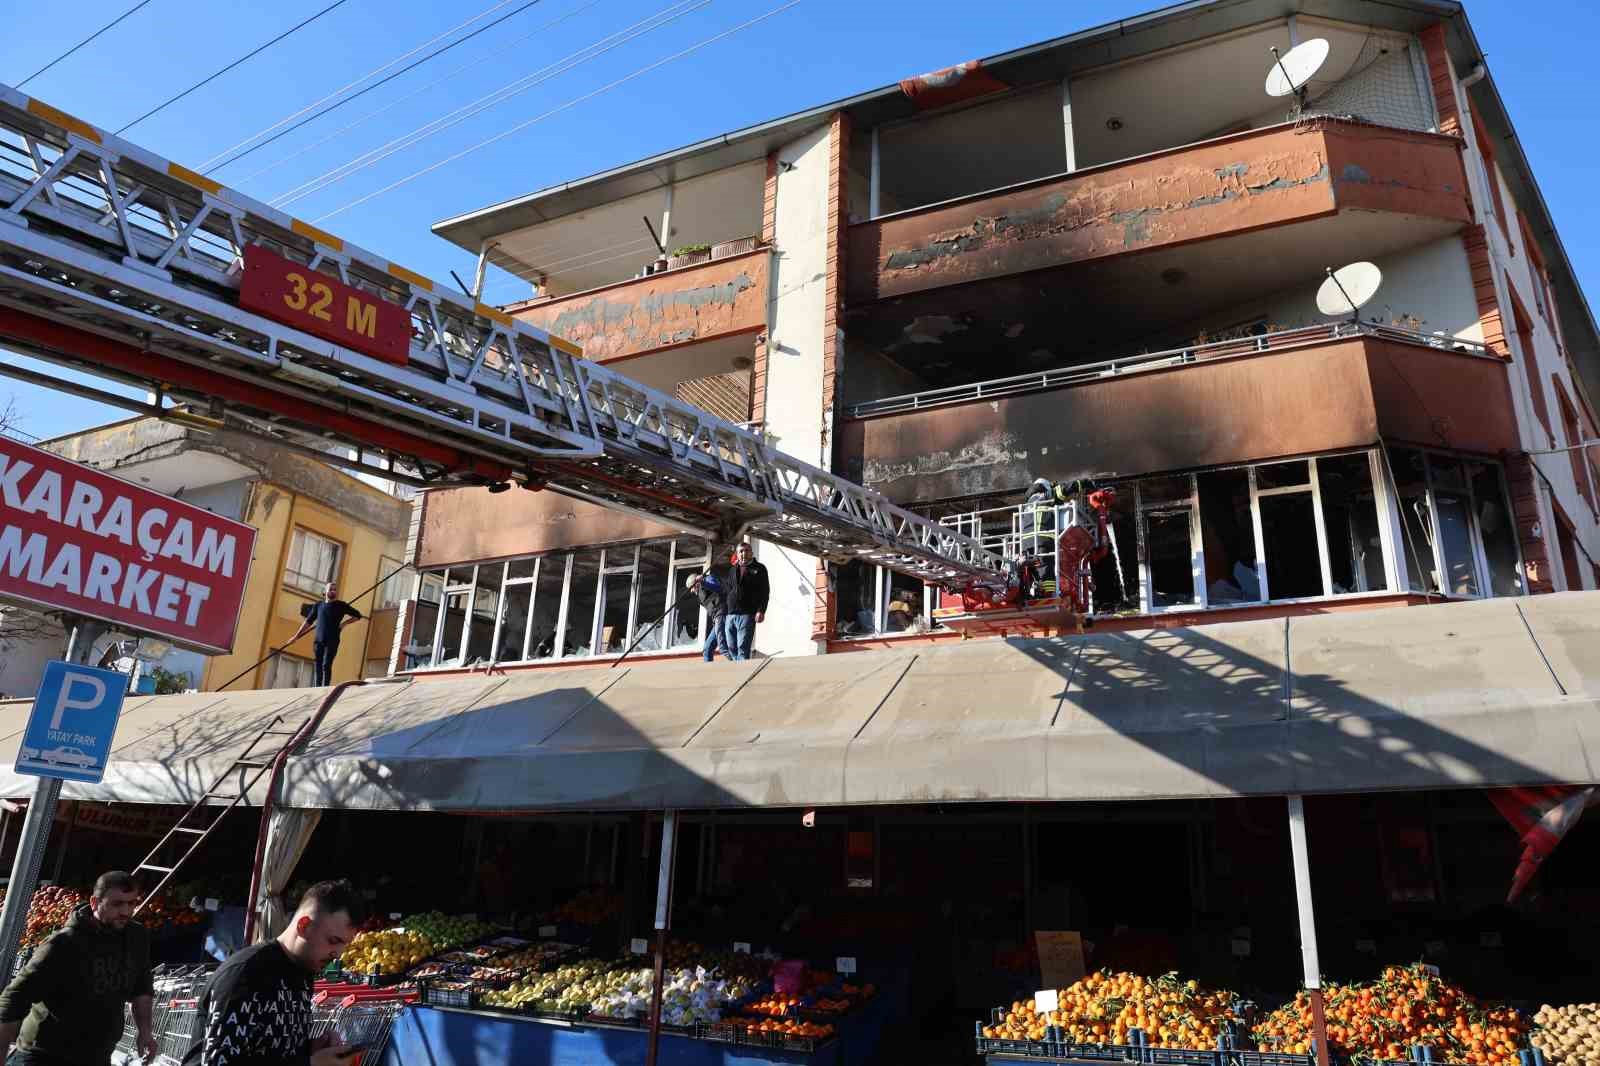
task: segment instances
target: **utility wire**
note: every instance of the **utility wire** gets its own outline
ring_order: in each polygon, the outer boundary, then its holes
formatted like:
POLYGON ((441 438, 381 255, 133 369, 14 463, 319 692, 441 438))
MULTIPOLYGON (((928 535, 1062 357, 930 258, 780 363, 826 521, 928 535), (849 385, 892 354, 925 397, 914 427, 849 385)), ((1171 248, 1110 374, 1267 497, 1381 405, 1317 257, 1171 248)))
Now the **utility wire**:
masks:
POLYGON ((167 100, 115 131, 118 136, 214 80, 241 65, 258 54, 344 4, 348 0, 334 0, 329 5, 217 71, 167 100))
POLYGON ((140 0, 136 4, 108 23, 33 73, 16 84, 16 88, 21 89, 30 81, 44 73, 99 37, 147 5, 152 0, 140 0))
POLYGON ((203 172, 208 174, 250 154, 313 121, 349 103, 500 24, 543 1, 529 0, 514 10, 417 60, 299 122, 289 123, 437 42, 459 31, 515 0, 501 0, 486 10, 356 79, 343 87, 225 150, 206 162, 203 172), (270 132, 274 135, 234 155, 228 155, 270 132))
POLYGON ((310 143, 243 177, 234 179, 234 185, 243 185, 275 169, 285 163, 344 135, 357 127, 413 98, 449 81, 466 72, 482 67, 486 61, 598 5, 602 0, 588 0, 584 4, 485 54, 481 57, 456 68, 441 77, 395 99, 360 118, 310 143))
POLYGON ((789 1, 761 15, 699 42, 681 51, 654 62, 608 84, 556 107, 417 171, 399 180, 365 195, 319 217, 317 221, 328 219, 411 182, 416 179, 519 132, 545 119, 562 112, 652 71, 729 37, 798 5, 802 0, 789 1))
POLYGON ((676 4, 606 37, 532 73, 510 83, 359 156, 268 201, 275 207, 282 207, 339 182, 395 153, 468 119, 673 21, 710 4, 714 0, 680 0, 676 4))

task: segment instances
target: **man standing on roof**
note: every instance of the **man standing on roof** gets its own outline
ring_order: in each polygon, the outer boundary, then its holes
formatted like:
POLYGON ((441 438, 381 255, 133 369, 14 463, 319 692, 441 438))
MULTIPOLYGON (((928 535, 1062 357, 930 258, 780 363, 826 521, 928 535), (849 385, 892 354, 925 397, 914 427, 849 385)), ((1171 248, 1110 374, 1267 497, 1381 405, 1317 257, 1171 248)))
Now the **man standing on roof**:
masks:
POLYGON ((64 928, 43 942, 0 996, 0 1062, 17 1045, 11 1066, 107 1066, 123 1031, 124 1003, 130 1003, 137 1034, 137 1051, 147 1061, 158 1051, 152 1027, 153 984, 147 931, 131 917, 141 898, 131 876, 123 871, 104 872, 96 881, 89 903, 75 911, 64 928))
POLYGON ((182 1059, 189 1066, 267 1066, 271 1064, 300 1064, 304 1066, 347 1066, 358 1048, 335 1045, 312 1051, 312 994, 315 977, 348 946, 362 917, 363 904, 349 881, 324 881, 307 889, 288 925, 277 938, 236 952, 213 974, 199 1003, 204 1028, 203 1036, 182 1059))
POLYGON ((324 599, 301 608, 304 620, 300 629, 290 641, 291 645, 315 627, 316 633, 314 639, 313 686, 318 687, 331 685, 331 669, 338 652, 342 628, 363 618, 362 614, 348 603, 337 598, 337 583, 330 581, 325 587, 324 599))
POLYGON ((755 559, 749 542, 742 542, 738 546, 728 577, 726 595, 726 614, 723 631, 723 651, 732 660, 748 660, 752 649, 756 623, 763 622, 770 595, 770 587, 767 569, 755 559))

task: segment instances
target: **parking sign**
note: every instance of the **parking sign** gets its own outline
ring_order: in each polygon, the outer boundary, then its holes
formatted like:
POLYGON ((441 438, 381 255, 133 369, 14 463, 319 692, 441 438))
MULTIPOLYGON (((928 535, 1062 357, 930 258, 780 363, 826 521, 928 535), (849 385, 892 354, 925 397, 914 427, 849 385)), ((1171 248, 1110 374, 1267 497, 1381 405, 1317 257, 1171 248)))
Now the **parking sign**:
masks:
POLYGON ((60 661, 47 662, 15 764, 16 773, 98 783, 103 778, 127 686, 126 674, 60 661))

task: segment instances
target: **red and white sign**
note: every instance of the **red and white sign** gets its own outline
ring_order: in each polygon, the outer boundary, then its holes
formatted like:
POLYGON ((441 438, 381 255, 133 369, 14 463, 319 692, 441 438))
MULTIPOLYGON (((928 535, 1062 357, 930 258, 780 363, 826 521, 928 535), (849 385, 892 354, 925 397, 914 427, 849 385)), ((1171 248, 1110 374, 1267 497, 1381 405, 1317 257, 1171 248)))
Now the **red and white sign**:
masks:
POLYGON ((132 631, 161 636, 183 646, 210 652, 232 651, 256 536, 252 527, 7 438, 0 438, 0 600, 92 617, 132 631))
POLYGON ((336 277, 291 261, 257 245, 246 245, 239 301, 241 307, 390 363, 404 366, 409 360, 412 316, 402 307, 346 284, 336 277))

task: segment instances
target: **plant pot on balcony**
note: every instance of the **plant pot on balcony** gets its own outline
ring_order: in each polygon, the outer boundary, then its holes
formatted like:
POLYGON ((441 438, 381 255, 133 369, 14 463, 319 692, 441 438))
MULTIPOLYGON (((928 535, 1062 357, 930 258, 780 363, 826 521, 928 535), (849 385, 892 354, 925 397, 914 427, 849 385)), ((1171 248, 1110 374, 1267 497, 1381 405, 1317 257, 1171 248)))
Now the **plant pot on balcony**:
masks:
POLYGON ((742 254, 753 251, 758 247, 760 239, 757 235, 718 243, 712 246, 710 254, 711 259, 716 260, 742 254))
POLYGON ((702 245, 677 249, 667 258, 667 269, 677 269, 710 261, 712 257, 710 246, 702 245))

